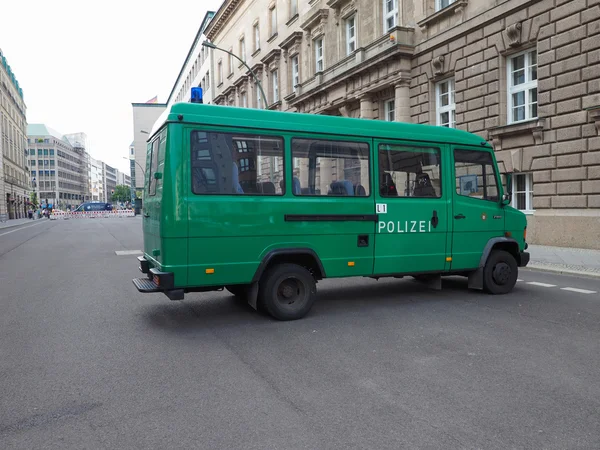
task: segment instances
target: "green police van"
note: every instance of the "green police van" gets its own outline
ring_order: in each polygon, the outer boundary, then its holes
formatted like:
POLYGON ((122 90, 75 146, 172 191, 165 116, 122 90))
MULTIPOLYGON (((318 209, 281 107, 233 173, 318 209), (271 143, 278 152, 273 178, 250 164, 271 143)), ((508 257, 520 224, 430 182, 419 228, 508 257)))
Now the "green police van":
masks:
MULTIPOLYGON (((442 275, 468 276, 468 286, 495 294, 508 293, 515 285, 519 268, 528 264, 525 214, 509 206, 510 191, 505 194, 492 147, 478 136, 462 131, 441 127, 187 103, 179 103, 166 110, 149 134, 143 218, 144 256, 138 258, 143 277, 132 280, 140 292, 162 292, 173 300, 183 299, 185 293, 225 289, 282 321, 302 318, 310 309, 316 297, 316 283, 323 278, 363 276, 373 278, 410 276, 440 289, 442 275)), ((509 173, 506 185, 511 186, 509 173)))

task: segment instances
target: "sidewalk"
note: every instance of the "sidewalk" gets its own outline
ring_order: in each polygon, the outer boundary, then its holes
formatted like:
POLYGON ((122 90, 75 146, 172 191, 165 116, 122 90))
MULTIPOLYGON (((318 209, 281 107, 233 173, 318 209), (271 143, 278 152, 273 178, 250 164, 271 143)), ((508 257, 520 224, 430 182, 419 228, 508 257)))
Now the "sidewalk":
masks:
POLYGON ((5 222, 0 222, 0 230, 17 226, 28 223, 37 223, 37 220, 43 220, 41 219, 36 219, 34 220, 26 218, 24 219, 12 219, 8 220, 5 222))
POLYGON ((572 248, 566 248, 536 245, 530 245, 527 251, 531 254, 531 259, 528 268, 553 272, 578 275, 585 275, 589 276, 600 277, 600 250, 595 250, 572 248))

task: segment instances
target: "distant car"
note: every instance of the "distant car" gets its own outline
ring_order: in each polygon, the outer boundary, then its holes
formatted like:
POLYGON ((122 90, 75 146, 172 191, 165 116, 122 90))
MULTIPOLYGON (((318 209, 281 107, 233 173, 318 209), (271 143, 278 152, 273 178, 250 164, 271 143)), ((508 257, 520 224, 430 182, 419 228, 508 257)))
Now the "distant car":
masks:
POLYGON ((73 211, 76 212, 82 212, 103 211, 112 211, 113 208, 111 203, 97 202, 87 202, 82 204, 73 211))

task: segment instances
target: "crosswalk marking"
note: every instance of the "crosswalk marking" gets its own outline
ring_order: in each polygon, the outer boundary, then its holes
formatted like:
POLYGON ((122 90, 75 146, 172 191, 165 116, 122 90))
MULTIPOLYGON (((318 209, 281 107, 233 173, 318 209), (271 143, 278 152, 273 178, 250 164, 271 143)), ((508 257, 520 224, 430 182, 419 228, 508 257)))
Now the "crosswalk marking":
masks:
POLYGON ((580 293, 585 294, 593 294, 598 292, 596 291, 595 291, 583 289, 568 287, 564 287, 566 288, 559 288, 562 290, 580 293))
POLYGON ((556 287, 556 285, 552 284, 543 283, 539 282, 527 282, 527 284, 543 287, 556 287))

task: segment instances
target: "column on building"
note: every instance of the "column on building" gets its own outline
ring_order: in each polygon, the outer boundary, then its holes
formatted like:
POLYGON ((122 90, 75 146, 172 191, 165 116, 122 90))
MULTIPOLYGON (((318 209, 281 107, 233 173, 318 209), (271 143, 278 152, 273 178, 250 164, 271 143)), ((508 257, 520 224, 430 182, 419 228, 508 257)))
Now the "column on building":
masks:
POLYGON ((395 84, 395 121, 402 122, 411 122, 410 107, 410 79, 402 79, 395 84))
POLYGON ((360 103, 360 118, 365 119, 373 119, 373 99, 371 94, 367 93, 359 97, 360 103))

